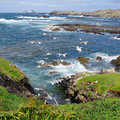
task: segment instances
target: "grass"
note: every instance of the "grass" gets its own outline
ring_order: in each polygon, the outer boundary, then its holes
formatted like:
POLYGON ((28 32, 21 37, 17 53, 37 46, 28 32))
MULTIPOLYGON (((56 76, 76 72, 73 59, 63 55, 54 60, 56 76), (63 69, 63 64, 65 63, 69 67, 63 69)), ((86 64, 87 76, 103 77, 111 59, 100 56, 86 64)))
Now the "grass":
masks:
POLYGON ((93 82, 97 81, 96 85, 94 86, 98 92, 102 93, 108 90, 110 91, 119 92, 120 92, 120 73, 113 73, 109 74, 99 74, 86 77, 78 81, 77 84, 78 89, 81 89, 81 85, 87 82, 93 82))
POLYGON ((120 99, 116 98, 110 98, 104 101, 105 100, 99 100, 91 102, 84 104, 75 104, 65 105, 59 106, 60 111, 61 110, 64 110, 66 112, 70 112, 68 113, 74 114, 74 120, 120 120, 120 99))
POLYGON ((84 104, 70 104, 55 106, 51 105, 47 105, 42 102, 42 101, 31 98, 29 99, 21 97, 18 96, 14 94, 8 93, 6 89, 0 86, 0 120, 104 120, 120 120, 120 99, 116 98, 109 98, 105 100, 98 100, 84 104))
POLYGON ((1 86, 0 87, 0 111, 11 111, 16 110, 21 106, 25 106, 27 102, 27 99, 23 97, 18 96, 14 94, 9 93, 6 89, 7 88, 5 88, 1 86))
POLYGON ((3 78, 4 78, 5 74, 6 75, 11 79, 15 81, 19 81, 25 77, 25 76, 21 71, 20 69, 19 69, 9 61, 5 60, 5 59, 0 57, 0 73, 3 78))

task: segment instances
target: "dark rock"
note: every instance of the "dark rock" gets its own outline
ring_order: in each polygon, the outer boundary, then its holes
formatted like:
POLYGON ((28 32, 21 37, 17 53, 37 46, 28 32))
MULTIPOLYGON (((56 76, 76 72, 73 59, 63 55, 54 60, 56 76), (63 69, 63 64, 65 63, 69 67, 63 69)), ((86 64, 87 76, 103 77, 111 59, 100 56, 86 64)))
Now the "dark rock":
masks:
POLYGON ((35 96, 35 94, 33 89, 29 82, 28 78, 26 77, 25 77, 19 81, 15 81, 10 78, 8 77, 10 76, 4 75, 4 79, 0 74, 1 78, 0 76, 0 85, 1 85, 7 89, 8 91, 8 92, 16 94, 22 96, 26 97, 30 97, 35 96))
POLYGON ((118 57, 117 58, 117 59, 111 61, 111 65, 112 63, 114 65, 117 72, 120 72, 120 56, 118 57))
POLYGON ((47 68, 51 68, 53 66, 57 66, 61 64, 65 66, 67 66, 71 64, 65 61, 59 60, 58 61, 54 61, 50 63, 46 64, 48 63, 41 64, 40 63, 41 67, 47 68))
POLYGON ((120 38, 120 34, 119 36, 116 37, 119 38, 120 38))
POLYGON ((86 63, 87 65, 90 59, 89 58, 79 57, 77 60, 82 64, 85 66, 86 66, 86 63))
POLYGON ((56 28, 52 29, 52 31, 60 31, 60 29, 59 28, 56 28))
POLYGON ((99 56, 95 59, 100 62, 101 60, 102 62, 102 57, 99 56))
POLYGON ((42 100, 47 104, 59 105, 58 104, 58 103, 56 99, 52 97, 46 92, 41 88, 42 89, 38 89, 36 90, 38 94, 40 100, 42 100))
POLYGON ((71 101, 73 103, 84 103, 91 100, 93 98, 91 94, 91 97, 88 93, 88 91, 91 91, 92 93, 95 92, 95 88, 94 90, 91 86, 92 86, 97 83, 95 82, 92 83, 90 82, 84 84, 86 85, 80 85, 82 86, 81 90, 78 90, 76 84, 77 81, 85 77, 91 75, 87 73, 79 73, 75 75, 73 75, 70 77, 66 77, 64 78, 59 82, 58 83, 63 90, 66 95, 71 101), (84 86, 85 86, 87 87, 85 88, 84 86))
POLYGON ((54 75, 59 74, 55 71, 51 72, 49 72, 49 74, 54 75))

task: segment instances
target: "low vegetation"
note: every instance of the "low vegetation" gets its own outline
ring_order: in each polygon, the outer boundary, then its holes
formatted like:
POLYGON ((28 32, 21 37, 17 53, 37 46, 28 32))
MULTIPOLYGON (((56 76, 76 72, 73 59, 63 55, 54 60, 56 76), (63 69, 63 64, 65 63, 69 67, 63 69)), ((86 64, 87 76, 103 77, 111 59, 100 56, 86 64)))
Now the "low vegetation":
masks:
POLYGON ((120 91, 120 74, 118 73, 112 73, 110 74, 99 74, 87 77, 84 78, 78 81, 77 84, 78 89, 81 89, 81 85, 84 83, 89 82, 96 82, 96 84, 93 84, 93 87, 96 87, 94 88, 98 91, 96 92, 103 93, 107 91, 110 91, 119 93, 120 91))
POLYGON ((6 74, 7 76, 7 77, 15 81, 19 81, 25 77, 24 73, 21 72, 23 71, 21 71, 14 65, 9 61, 5 60, 5 59, 0 57, 0 74, 4 77, 6 74))
MULTIPOLYGON (((90 87, 93 85, 94 90, 98 92, 100 94, 110 91, 114 92, 118 94, 118 96, 114 96, 103 99, 95 99, 92 101, 88 102, 84 104, 83 103, 79 104, 72 104, 60 105, 56 106, 44 104, 44 101, 39 100, 39 98, 34 95, 23 97, 24 95, 19 96, 18 94, 12 93, 8 91, 9 85, 8 88, 3 85, 0 85, 0 120, 104 120, 102 119, 109 120, 119 120, 120 118, 120 101, 119 97, 120 85, 120 74, 118 73, 104 74, 100 74, 94 75, 87 73, 91 76, 85 77, 85 76, 76 83, 78 91, 79 90, 83 87, 86 89, 85 82, 90 87), (96 84, 92 84, 93 83, 94 83, 96 84)), ((16 84, 20 82, 16 82, 20 80, 25 76, 16 66, 15 66, 10 62, 2 58, 0 58, 0 68, 1 72, 0 73, 1 77, 0 80, 4 79, 4 75, 8 75, 8 77, 11 78, 11 81, 16 84)), ((5 80, 7 82, 10 80, 5 80)), ((26 90, 28 89, 22 88, 26 90)), ((23 84, 25 83, 20 83, 23 84)), ((16 86, 11 86, 14 87, 16 86)))

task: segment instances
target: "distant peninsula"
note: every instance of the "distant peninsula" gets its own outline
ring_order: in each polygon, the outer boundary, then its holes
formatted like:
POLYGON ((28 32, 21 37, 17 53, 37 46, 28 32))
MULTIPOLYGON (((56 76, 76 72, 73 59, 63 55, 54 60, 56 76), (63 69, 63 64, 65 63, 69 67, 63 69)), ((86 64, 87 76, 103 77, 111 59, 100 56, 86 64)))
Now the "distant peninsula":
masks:
POLYGON ((107 9, 103 10, 99 10, 92 12, 82 12, 68 11, 53 11, 49 14, 54 15, 82 15, 86 16, 99 17, 113 18, 120 18, 120 9, 107 9))

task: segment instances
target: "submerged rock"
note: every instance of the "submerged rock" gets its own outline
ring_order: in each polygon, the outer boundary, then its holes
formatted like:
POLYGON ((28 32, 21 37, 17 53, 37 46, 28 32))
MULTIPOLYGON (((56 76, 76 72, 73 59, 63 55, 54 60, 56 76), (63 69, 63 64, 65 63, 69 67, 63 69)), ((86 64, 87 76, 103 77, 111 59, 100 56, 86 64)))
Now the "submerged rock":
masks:
POLYGON ((85 66, 86 66, 86 63, 87 65, 90 59, 89 58, 79 57, 77 60, 82 64, 85 66))

